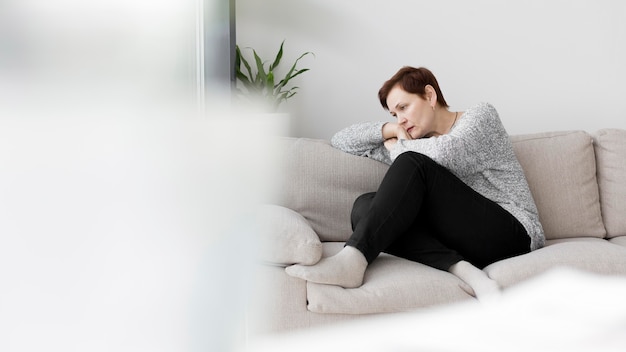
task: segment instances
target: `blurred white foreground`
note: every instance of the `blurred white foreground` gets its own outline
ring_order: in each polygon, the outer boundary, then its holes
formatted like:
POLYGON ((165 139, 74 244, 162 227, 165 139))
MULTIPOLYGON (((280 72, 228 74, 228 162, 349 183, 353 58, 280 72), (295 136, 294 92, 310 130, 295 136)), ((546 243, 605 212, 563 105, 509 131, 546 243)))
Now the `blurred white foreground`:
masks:
POLYGON ((281 126, 262 116, 243 117, 222 113, 206 118, 160 115, 155 111, 125 110, 127 114, 87 111, 72 115, 68 111, 4 110, 0 124, 0 295, 0 351, 229 351, 242 341, 245 301, 254 283, 249 270, 254 259, 253 212, 255 205, 271 196, 274 167, 269 139, 281 126))
POLYGON ((207 91, 207 113, 198 117, 198 86, 204 87, 198 68, 204 65, 198 53, 200 4, 215 6, 225 4, 217 1, 178 0, 130 1, 34 0, 0 0, 0 352, 29 351, 230 351, 244 338, 244 303, 254 284, 249 269, 255 244, 250 231, 253 207, 271 193, 274 167, 268 137, 280 133, 281 125, 261 116, 238 116, 214 105, 228 105, 228 98, 207 91))
POLYGON ((329 327, 273 336, 251 342, 246 352, 339 351, 380 352, 385 351, 487 352, 570 351, 618 352, 626 350, 626 306, 622 303, 626 294, 626 279, 618 277, 607 277, 561 269, 556 269, 507 291, 503 295, 486 304, 468 303, 437 308, 414 313, 397 314, 329 327))

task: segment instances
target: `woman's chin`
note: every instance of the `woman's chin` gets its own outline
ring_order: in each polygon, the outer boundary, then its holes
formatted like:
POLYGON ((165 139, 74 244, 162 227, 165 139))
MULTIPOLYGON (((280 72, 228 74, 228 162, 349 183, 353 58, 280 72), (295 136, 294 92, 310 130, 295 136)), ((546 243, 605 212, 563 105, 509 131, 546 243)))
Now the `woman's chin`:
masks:
POLYGON ((412 139, 418 139, 426 137, 424 136, 426 135, 417 131, 411 131, 409 134, 412 139))

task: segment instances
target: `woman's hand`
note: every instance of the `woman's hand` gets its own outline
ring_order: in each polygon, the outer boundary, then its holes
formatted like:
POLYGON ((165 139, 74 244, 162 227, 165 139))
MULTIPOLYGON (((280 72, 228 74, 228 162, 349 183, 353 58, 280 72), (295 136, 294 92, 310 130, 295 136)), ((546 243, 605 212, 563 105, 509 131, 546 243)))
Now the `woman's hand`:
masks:
POLYGON ((402 126, 398 126, 396 134, 397 135, 397 139, 402 140, 402 139, 411 140, 412 138, 409 134, 402 126))
POLYGON ((402 139, 413 139, 405 129, 400 125, 394 122, 388 122, 383 125, 383 137, 385 140, 393 138, 402 139))
POLYGON ((396 123, 386 123, 382 129, 383 136, 385 139, 384 145, 388 151, 394 147, 398 140, 404 139, 408 140, 413 139, 403 127, 396 123))
POLYGON ((397 142, 397 138, 396 138, 385 139, 384 144, 385 148, 389 151, 394 147, 397 142))
POLYGON ((397 133, 396 131, 399 126, 397 123, 388 122, 383 125, 382 130, 382 134, 384 139, 386 140, 390 139, 395 138, 397 137, 397 133))
POLYGON ((383 125, 382 132, 384 139, 386 140, 394 138, 399 139, 409 139, 407 140, 413 139, 403 127, 399 124, 390 122, 383 125))

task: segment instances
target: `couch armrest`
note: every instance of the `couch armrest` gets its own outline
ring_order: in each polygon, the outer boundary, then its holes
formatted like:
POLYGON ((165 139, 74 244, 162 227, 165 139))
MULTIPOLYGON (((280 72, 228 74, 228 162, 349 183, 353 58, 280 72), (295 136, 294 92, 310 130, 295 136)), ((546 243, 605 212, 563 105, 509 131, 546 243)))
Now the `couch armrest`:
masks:
POLYGON ((288 208, 276 205, 263 205, 259 207, 258 216, 260 248, 259 259, 264 262, 281 265, 301 264, 306 265, 312 265, 316 263, 321 259, 322 253, 322 245, 318 236, 311 227, 307 220, 300 214, 288 208))

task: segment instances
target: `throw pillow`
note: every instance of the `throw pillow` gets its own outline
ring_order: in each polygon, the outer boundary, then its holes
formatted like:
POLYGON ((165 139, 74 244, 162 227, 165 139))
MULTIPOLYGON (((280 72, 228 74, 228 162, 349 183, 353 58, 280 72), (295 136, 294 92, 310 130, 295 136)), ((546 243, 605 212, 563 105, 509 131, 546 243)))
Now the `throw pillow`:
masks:
POLYGON ((318 262, 322 255, 322 245, 317 235, 303 216, 296 212, 288 208, 276 205, 261 205, 257 212, 261 246, 260 247, 259 259, 265 262, 282 265, 300 264, 307 265, 312 265, 318 262))
POLYGON ((597 174, 600 193, 600 201, 603 218, 607 233, 607 237, 611 238, 619 236, 626 236, 626 192, 626 130, 614 129, 605 129, 597 132, 594 139, 597 164, 597 174))
POLYGON ((577 237, 605 237, 606 233, 601 216, 594 150, 591 136, 583 131, 573 131, 569 132, 551 132, 512 136, 513 147, 525 174, 539 213, 540 218, 547 240, 577 237))

